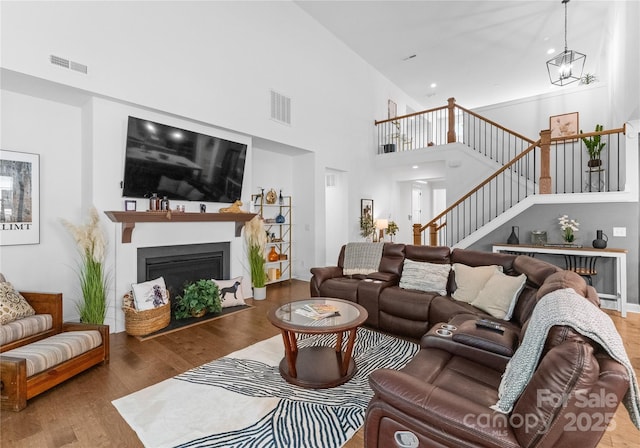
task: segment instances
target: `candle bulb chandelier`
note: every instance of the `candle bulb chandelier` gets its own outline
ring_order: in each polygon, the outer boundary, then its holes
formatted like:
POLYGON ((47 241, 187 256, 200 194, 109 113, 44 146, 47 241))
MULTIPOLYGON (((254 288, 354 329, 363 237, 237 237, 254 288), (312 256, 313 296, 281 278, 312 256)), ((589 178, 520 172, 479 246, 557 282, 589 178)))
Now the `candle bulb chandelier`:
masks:
POLYGON ((586 59, 586 55, 582 53, 572 50, 568 50, 567 39, 567 5, 570 0, 561 0, 565 7, 565 19, 564 36, 565 44, 564 51, 555 56, 546 63, 551 83, 555 85, 563 86, 572 83, 581 79, 584 66, 586 59))

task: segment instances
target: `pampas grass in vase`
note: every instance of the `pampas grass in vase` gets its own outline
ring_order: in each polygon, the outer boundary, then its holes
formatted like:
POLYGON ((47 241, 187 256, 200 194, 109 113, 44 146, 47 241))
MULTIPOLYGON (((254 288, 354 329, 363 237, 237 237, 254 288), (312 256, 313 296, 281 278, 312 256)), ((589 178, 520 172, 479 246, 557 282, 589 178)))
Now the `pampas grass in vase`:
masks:
POLYGON ((266 274, 264 270, 265 260, 266 233, 261 216, 257 215, 249 221, 245 223, 245 239, 251 276, 252 286, 255 288, 261 288, 265 287, 266 281, 266 274))
POLYGON ((88 223, 77 226, 62 218, 62 223, 69 231, 76 241, 81 257, 79 264, 78 275, 83 298, 77 305, 81 321, 85 323, 98 324, 103 324, 106 316, 107 302, 107 276, 105 272, 104 265, 106 238, 99 224, 99 217, 96 207, 91 207, 88 223))

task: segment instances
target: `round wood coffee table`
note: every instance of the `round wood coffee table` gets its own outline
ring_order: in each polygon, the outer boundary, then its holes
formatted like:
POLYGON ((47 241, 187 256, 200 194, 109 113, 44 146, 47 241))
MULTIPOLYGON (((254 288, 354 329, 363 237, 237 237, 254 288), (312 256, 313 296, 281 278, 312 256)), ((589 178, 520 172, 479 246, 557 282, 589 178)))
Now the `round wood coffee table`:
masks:
POLYGON ((281 330, 285 348, 285 355, 279 366, 282 377, 289 382, 302 387, 319 389, 334 387, 344 383, 351 379, 357 370, 352 354, 356 336, 357 327, 363 324, 368 316, 367 312, 362 306, 345 300, 330 298, 315 298, 291 302, 269 311, 268 318, 272 324, 281 330), (336 335, 335 347, 317 346, 303 347, 298 350, 297 334, 325 334, 331 333, 336 335), (337 315, 320 319, 316 319, 300 314, 303 306, 326 305, 337 309, 337 315), (346 346, 342 351, 343 335, 346 331, 348 338, 346 346))

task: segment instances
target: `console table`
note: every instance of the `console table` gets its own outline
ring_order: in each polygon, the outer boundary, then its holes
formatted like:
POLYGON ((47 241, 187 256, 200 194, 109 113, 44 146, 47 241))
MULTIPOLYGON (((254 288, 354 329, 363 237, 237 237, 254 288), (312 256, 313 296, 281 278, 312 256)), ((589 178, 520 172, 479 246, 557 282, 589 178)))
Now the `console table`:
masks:
POLYGON ((627 249, 606 248, 606 249, 585 248, 561 246, 546 246, 524 245, 498 244, 500 245, 493 245, 493 252, 531 253, 535 253, 557 255, 575 255, 614 258, 616 263, 616 294, 609 294, 597 293, 601 298, 615 300, 616 302, 616 309, 621 312, 622 317, 626 317, 627 291, 627 263, 626 259, 627 249))

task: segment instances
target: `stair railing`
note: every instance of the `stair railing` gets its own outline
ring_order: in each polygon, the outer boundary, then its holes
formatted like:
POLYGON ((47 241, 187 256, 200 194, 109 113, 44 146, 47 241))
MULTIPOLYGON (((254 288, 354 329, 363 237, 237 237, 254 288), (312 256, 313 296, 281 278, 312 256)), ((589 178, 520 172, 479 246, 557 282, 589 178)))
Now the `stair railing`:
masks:
POLYGON ((427 244, 432 246, 441 245, 452 246, 480 228, 536 191, 540 169, 539 165, 540 153, 540 140, 532 144, 510 161, 495 172, 425 225, 413 224, 414 244, 419 245, 427 244), (428 241, 423 241, 424 230, 428 230, 428 241))
POLYGON ((473 189, 425 225, 414 224, 414 244, 445 245, 452 246, 529 196, 536 194, 586 193, 614 191, 623 191, 625 183, 624 173, 625 157, 623 146, 625 127, 621 128, 552 138, 550 130, 541 131, 539 140, 533 143, 473 189), (602 154, 602 166, 588 167, 586 153, 582 139, 599 135, 605 144, 605 149, 602 154), (428 230, 428 237, 423 233, 428 230))

